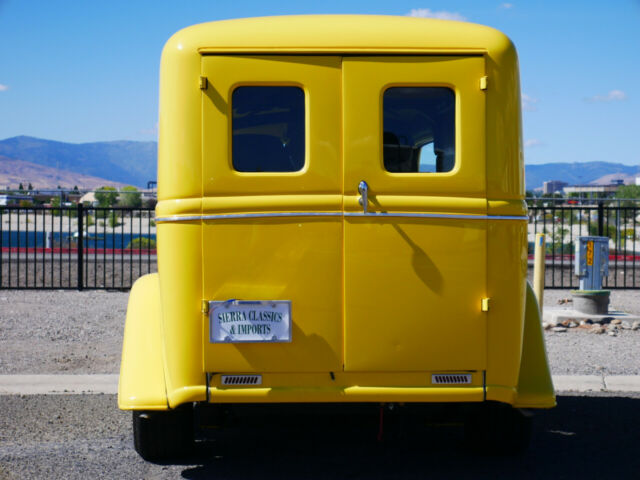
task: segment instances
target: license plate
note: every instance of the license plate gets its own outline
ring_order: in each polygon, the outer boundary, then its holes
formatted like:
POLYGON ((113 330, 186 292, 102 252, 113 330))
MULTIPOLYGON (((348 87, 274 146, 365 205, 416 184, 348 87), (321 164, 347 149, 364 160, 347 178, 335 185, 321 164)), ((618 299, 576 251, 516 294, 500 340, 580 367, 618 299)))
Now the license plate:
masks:
POLYGON ((291 342, 291 301, 246 301, 230 300, 228 301, 209 301, 209 311, 210 343, 272 342, 291 342))

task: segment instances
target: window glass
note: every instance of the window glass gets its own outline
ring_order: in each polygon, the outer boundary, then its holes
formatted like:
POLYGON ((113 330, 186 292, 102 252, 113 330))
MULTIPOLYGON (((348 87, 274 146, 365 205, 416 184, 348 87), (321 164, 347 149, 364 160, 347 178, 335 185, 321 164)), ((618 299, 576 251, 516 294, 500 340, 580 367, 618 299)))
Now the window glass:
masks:
POLYGON ((232 94, 232 162, 234 170, 242 172, 287 172, 298 171, 303 168, 305 159, 305 102, 303 90, 299 87, 259 86, 243 86, 235 89, 232 94))
POLYGON ((386 90, 383 97, 383 156, 385 169, 390 172, 397 173, 423 172, 428 173, 447 172, 452 170, 455 164, 455 94, 451 89, 444 87, 394 87, 386 90))

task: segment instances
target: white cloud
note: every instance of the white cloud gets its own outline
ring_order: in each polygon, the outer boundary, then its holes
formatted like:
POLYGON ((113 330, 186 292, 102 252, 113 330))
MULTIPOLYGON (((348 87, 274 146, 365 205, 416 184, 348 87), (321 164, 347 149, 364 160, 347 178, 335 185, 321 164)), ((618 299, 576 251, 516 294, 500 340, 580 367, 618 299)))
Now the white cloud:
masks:
POLYGON ((596 95, 591 97, 585 98, 585 101, 590 102, 588 103, 599 102, 622 101, 628 99, 624 91, 618 90, 611 90, 608 94, 604 95, 596 95))
POLYGON ((536 105, 539 101, 539 99, 530 96, 525 93, 522 93, 522 106, 523 110, 528 111, 537 111, 537 107, 536 105))
POLYGON ((9 89, 10 88, 6 85, 2 84, 0 84, 0 91, 5 91, 9 89))
POLYGON ((500 6, 501 9, 509 9, 513 8, 513 4, 511 3, 502 3, 500 6))
POLYGON ((416 9, 412 9, 406 16, 425 18, 433 18, 446 20, 465 21, 468 19, 457 12, 437 11, 433 11, 427 8, 418 8, 416 9))
POLYGON ((525 149, 526 148, 532 148, 541 146, 544 144, 538 139, 529 139, 524 142, 525 149))

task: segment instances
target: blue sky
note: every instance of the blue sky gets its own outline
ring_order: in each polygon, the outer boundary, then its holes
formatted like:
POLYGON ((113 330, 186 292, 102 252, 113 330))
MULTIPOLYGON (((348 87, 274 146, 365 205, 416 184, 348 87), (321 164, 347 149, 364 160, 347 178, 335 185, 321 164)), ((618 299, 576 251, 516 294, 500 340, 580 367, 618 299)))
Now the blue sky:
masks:
POLYGON ((156 140, 159 55, 164 43, 177 29, 205 21, 251 16, 322 13, 347 13, 430 16, 457 19, 488 25, 505 32, 514 42, 519 51, 522 84, 525 155, 527 163, 609 161, 640 165, 640 150, 636 143, 640 135, 640 0, 615 0, 611 2, 569 1, 392 1, 338 1, 308 2, 282 0, 274 2, 247 0, 241 2, 184 0, 180 2, 135 0, 88 1, 0 0, 0 139, 21 134, 77 143, 106 140, 156 140))

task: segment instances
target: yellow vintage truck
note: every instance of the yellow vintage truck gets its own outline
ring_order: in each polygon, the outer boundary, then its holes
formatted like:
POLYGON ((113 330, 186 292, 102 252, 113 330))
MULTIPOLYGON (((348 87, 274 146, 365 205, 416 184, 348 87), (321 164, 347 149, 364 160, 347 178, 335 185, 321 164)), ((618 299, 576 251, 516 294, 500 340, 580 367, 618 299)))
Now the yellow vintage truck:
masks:
POLYGON ((536 300, 526 280, 527 252, 519 80, 516 50, 506 35, 485 26, 441 20, 375 16, 292 16, 221 21, 196 25, 177 32, 166 44, 161 59, 157 209, 158 273, 140 277, 131 291, 126 321, 118 398, 120 409, 132 410, 135 449, 146 459, 161 459, 184 453, 193 442, 193 408, 249 404, 309 404, 423 405, 453 403, 468 409, 466 432, 477 444, 507 451, 525 447, 530 423, 526 409, 551 408, 555 404, 536 300))

